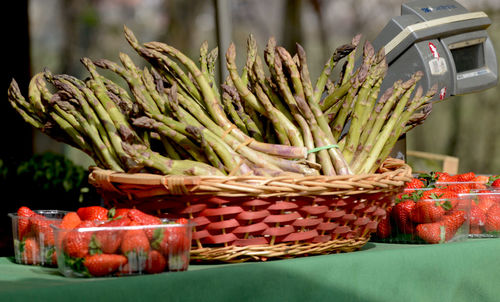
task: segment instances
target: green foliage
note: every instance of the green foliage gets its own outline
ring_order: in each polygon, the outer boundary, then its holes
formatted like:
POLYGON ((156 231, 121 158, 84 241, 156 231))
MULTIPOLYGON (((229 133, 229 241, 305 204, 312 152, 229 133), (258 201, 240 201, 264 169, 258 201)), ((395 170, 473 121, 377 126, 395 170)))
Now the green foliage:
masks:
POLYGON ((48 153, 36 154, 27 160, 15 161, 11 161, 7 159, 0 159, 0 190, 10 197, 9 204, 15 210, 22 205, 30 206, 35 209, 47 209, 51 208, 63 210, 73 210, 79 207, 84 203, 96 204, 100 203, 100 198, 93 187, 88 182, 88 178, 89 172, 82 167, 75 164, 64 156, 55 153, 47 152, 48 153))

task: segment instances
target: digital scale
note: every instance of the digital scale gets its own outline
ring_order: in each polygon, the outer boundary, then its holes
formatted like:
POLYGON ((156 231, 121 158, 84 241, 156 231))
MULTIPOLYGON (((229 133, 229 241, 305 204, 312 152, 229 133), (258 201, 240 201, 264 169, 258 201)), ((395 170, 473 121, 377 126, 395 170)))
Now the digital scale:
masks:
MULTIPOLYGON (((498 79, 498 71, 496 55, 491 41, 486 30, 491 25, 491 21, 484 12, 470 12, 456 1, 444 0, 419 0, 402 4, 400 16, 392 18, 372 43, 376 50, 384 48, 389 69, 380 90, 384 91, 398 80, 407 80, 417 71, 423 71, 423 77, 418 83, 426 91, 437 83, 439 92, 431 99, 435 102, 456 95, 478 92, 497 85, 498 79)), ((392 156, 406 160, 406 141, 403 136, 393 149, 392 156)))

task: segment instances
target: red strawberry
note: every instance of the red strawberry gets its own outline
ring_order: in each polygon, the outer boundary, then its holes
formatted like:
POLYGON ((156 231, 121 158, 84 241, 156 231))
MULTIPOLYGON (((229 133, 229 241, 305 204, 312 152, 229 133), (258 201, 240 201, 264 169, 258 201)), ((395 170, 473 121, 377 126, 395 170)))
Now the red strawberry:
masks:
MULTIPOLYGON (((127 254, 131 252, 135 252, 139 254, 143 252, 148 252, 150 249, 150 244, 145 232, 143 228, 134 229, 126 230, 122 237, 122 241, 120 246, 123 254, 127 254)), ((129 226, 140 226, 136 223, 132 222, 129 226)))
POLYGON ((486 213, 478 206, 474 202, 471 204, 470 217, 470 224, 471 228, 474 227, 479 227, 484 225, 486 220, 486 213))
POLYGON ((156 231, 154 240, 152 243, 153 248, 161 251, 163 255, 169 259, 173 256, 177 255, 189 250, 191 242, 189 240, 187 234, 188 231, 186 226, 170 226, 172 227, 161 228, 162 232, 156 231))
POLYGON ((455 175, 456 180, 460 182, 469 182, 473 180, 476 176, 474 172, 466 172, 468 173, 464 173, 455 175))
POLYGON ((128 260, 125 256, 121 255, 113 254, 96 254, 94 255, 89 255, 84 258, 84 265, 92 276, 104 276, 109 275, 113 273, 128 262, 128 260))
POLYGON ((145 271, 152 274, 164 272, 167 265, 167 260, 159 251, 153 250, 149 253, 146 263, 146 266, 145 271))
POLYGON ((89 231, 79 230, 81 228, 95 227, 95 223, 92 221, 82 221, 82 223, 76 228, 67 232, 64 237, 62 241, 62 246, 63 250, 68 256, 77 258, 81 258, 85 256, 89 253, 89 244, 90 244, 93 232, 89 231))
MULTIPOLYGON (((102 253, 113 254, 117 251, 121 244, 124 231, 119 229, 115 230, 109 230, 97 231, 95 234, 95 244, 97 248, 99 248, 102 253)), ((119 219, 110 221, 103 224, 99 225, 99 227, 120 227, 129 225, 131 221, 128 217, 124 217, 119 219)))
MULTIPOLYGON (((148 214, 136 209, 132 209, 128 211, 127 216, 133 221, 140 225, 160 225, 162 220, 158 217, 148 214)), ((153 237, 153 233, 154 229, 153 228, 144 229, 148 238, 150 241, 153 237)))
POLYGON ((482 209, 486 214, 491 206, 492 207, 496 202, 497 204, 497 199, 494 195, 486 193, 481 193, 477 195, 478 197, 478 207, 482 209))
POLYGON ((494 180, 491 185, 493 187, 500 188, 500 178, 499 178, 495 180, 494 180))
POLYGON ((473 226, 471 225, 470 227, 469 234, 482 234, 483 232, 481 227, 479 226, 473 226))
POLYGON ((442 172, 442 173, 436 174, 438 175, 437 182, 443 183, 448 182, 456 182, 457 180, 454 176, 450 175, 447 173, 442 172))
POLYGON ((471 186, 468 184, 462 183, 458 183, 456 184, 451 184, 447 187, 449 190, 458 194, 466 194, 470 192, 471 190, 471 186))
POLYGON ((416 204, 413 200, 407 200, 402 202, 397 203, 392 209, 391 214, 396 225, 400 232, 407 234, 413 234, 414 230, 414 225, 410 219, 410 214, 416 204))
POLYGON ((117 218, 121 216, 123 217, 127 217, 128 213, 131 210, 127 208, 118 208, 120 209, 115 209, 109 210, 113 213, 112 218, 117 218))
POLYGON ((421 201, 417 202, 413 210, 411 211, 410 216, 411 221, 418 223, 429 223, 439 221, 443 217, 445 213, 444 209, 439 201, 429 201, 421 201))
POLYGON ((422 195, 421 200, 432 199, 453 199, 458 197, 458 193, 457 193, 452 190, 450 190, 446 187, 440 187, 438 188, 434 188, 423 192, 422 195))
POLYGON ((66 214, 65 215, 62 220, 61 223, 60 227, 63 229, 72 229, 76 227, 81 223, 81 219, 80 218, 76 212, 70 212, 66 214))
POLYGON ((425 186, 423 181, 417 178, 412 178, 412 180, 405 185, 405 190, 409 190, 423 188, 425 186))
POLYGON ((45 246, 54 246, 55 242, 53 230, 50 226, 52 224, 58 226, 60 225, 60 221, 47 218, 41 215, 36 214, 35 216, 31 218, 32 229, 34 230, 38 237, 41 244, 45 246))
POLYGON ((500 204, 496 204, 492 206, 491 206, 486 214, 485 230, 488 232, 500 232, 500 204))
POLYGON ((108 219, 108 211, 106 208, 99 206, 90 206, 88 207, 82 207, 77 210, 77 213, 81 220, 97 220, 104 221, 108 219))
POLYGON ((392 230, 391 226, 390 217, 392 209, 392 207, 388 207, 386 211, 386 216, 378 223, 376 232, 377 236, 378 237, 382 239, 387 238, 391 235, 392 230))
POLYGON ((432 244, 440 243, 445 241, 445 226, 438 222, 433 222, 435 223, 426 223, 418 224, 416 228, 416 232, 418 236, 426 242, 432 244))
POLYGON ((32 236, 27 236, 21 243, 20 249, 21 255, 21 263, 26 264, 35 265, 40 264, 41 260, 40 255, 40 251, 39 244, 36 239, 36 238, 32 236))
POLYGON ((17 213, 18 219, 18 236, 19 240, 22 240, 30 231, 31 230, 30 225, 30 217, 34 216, 36 213, 29 208, 25 206, 23 206, 18 209, 17 213))
POLYGON ((416 230, 418 236, 426 242, 432 244, 444 242, 449 240, 455 236, 456 232, 465 220, 465 212, 461 211, 456 211, 448 215, 444 216, 443 221, 428 223, 424 223, 417 225, 416 230))

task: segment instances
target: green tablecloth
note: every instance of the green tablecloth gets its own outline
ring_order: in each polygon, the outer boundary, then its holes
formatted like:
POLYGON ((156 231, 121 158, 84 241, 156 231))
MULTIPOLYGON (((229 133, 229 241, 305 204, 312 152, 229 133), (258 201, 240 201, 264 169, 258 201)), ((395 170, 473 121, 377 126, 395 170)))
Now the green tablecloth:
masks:
POLYGON ((404 245, 369 243, 360 251, 349 253, 252 263, 212 265, 191 265, 189 271, 151 275, 107 278, 81 279, 64 278, 54 269, 13 264, 9 258, 0 258, 0 301, 171 301, 402 301, 406 302, 415 301, 500 301, 500 239, 473 239, 463 242, 434 245, 404 245))

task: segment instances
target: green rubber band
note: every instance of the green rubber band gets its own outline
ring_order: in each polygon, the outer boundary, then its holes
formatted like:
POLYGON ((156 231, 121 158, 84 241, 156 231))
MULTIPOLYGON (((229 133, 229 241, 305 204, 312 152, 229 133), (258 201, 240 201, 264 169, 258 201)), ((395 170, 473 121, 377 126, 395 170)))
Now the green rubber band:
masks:
POLYGON ((307 151, 307 154, 318 152, 322 150, 333 148, 338 148, 340 147, 336 144, 331 144, 333 145, 330 145, 314 148, 310 150, 307 151))

